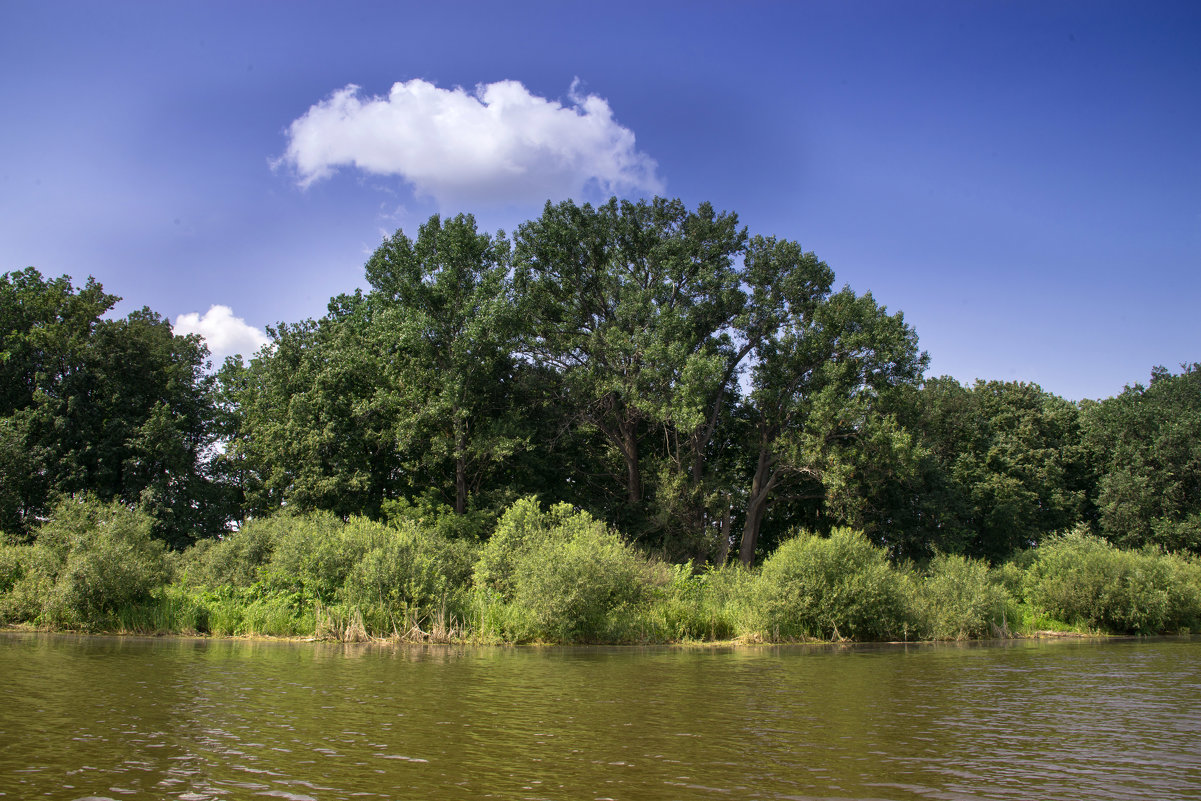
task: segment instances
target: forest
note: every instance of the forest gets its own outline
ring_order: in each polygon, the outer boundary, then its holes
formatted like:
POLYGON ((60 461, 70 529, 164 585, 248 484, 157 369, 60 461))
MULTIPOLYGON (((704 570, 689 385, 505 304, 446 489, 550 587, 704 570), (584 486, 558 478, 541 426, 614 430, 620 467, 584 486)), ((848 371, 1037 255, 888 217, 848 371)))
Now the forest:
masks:
POLYGON ((148 308, 114 319, 115 297, 92 279, 48 278, 31 267, 0 278, 0 623, 106 630, 465 638, 517 642, 961 638, 1060 628, 1146 633, 1187 629, 1201 619, 1201 364, 1152 368, 1150 380, 1103 400, 1068 401, 1029 383, 931 377, 914 329, 869 293, 837 286, 832 269, 796 242, 748 233, 733 213, 657 198, 601 204, 551 203, 510 235, 480 233, 473 216, 431 217, 412 237, 398 230, 365 263, 366 290, 333 297, 323 317, 273 326, 263 350, 214 365, 199 337, 174 335, 168 320, 148 308))

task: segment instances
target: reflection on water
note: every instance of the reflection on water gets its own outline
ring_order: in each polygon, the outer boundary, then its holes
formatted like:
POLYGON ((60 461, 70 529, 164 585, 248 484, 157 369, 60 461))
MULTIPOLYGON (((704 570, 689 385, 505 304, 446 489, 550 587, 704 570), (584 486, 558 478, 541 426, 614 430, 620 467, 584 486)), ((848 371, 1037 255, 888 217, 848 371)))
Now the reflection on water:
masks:
POLYGON ((684 799, 707 798, 806 799, 1201 798, 1201 639, 1046 642, 975 646, 511 649, 94 638, 8 634, 0 636, 0 796, 10 798, 330 799, 684 799))

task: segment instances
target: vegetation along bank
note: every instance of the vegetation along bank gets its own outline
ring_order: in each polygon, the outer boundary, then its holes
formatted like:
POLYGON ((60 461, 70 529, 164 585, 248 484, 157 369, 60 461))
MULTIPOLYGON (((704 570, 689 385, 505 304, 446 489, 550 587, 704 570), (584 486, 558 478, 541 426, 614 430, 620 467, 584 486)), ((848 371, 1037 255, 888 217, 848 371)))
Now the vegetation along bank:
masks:
POLYGON ((367 291, 332 298, 325 317, 276 325, 261 352, 212 368, 200 339, 174 335, 167 320, 148 309, 111 319, 115 298, 90 279, 82 288, 28 268, 0 278, 0 623, 102 630, 460 638, 484 641, 639 642, 696 639, 897 639, 977 637, 1055 628, 1147 633, 1195 628, 1201 615, 1201 368, 1153 369, 1150 381, 1105 400, 1072 402, 1027 383, 930 378, 914 330, 869 294, 835 286, 833 270, 796 243, 748 233, 732 214, 660 198, 637 203, 553 204, 510 236, 479 233, 471 216, 433 217, 411 238, 398 230, 366 262, 367 291))

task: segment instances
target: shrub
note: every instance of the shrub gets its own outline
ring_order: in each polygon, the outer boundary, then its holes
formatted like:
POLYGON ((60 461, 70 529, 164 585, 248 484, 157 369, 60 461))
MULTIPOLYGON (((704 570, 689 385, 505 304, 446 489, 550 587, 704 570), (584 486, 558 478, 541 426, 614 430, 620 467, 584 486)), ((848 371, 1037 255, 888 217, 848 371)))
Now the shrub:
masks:
POLYGON ((695 575, 689 565, 677 565, 665 569, 669 580, 659 582, 653 593, 648 615, 658 629, 654 638, 674 641, 683 640, 717 640, 734 638, 738 632, 740 619, 744 616, 744 601, 751 574, 739 565, 711 567, 695 575))
POLYGON ((64 500, 55 510, 51 519, 40 528, 24 574, 13 587, 14 594, 22 598, 26 615, 39 608, 39 618, 49 623, 93 628, 104 625, 119 607, 145 602, 167 577, 164 545, 151 537, 153 521, 148 515, 116 503, 104 504, 89 498, 64 500))
POLYGON ((1068 621, 1119 633, 1155 633, 1177 629, 1192 623, 1201 615, 1201 574, 1196 565, 1181 557, 1166 556, 1153 550, 1137 551, 1121 550, 1079 529, 1049 541, 1037 550, 1036 559, 1027 574, 1028 599, 1036 606, 1052 616, 1068 621))
POLYGON ((883 550, 875 546, 860 532, 839 527, 826 539, 806 532, 785 542, 765 561, 752 590, 752 621, 761 631, 771 638, 813 637, 869 640, 908 635, 912 623, 911 590, 905 576, 891 568, 883 550))
POLYGON ((276 543, 297 518, 293 515, 282 514, 271 518, 251 520, 240 529, 217 540, 203 540, 188 548, 179 561, 179 574, 187 583, 205 586, 231 585, 248 588, 263 577, 263 572, 273 553, 276 543))
POLYGON ((474 572, 483 625, 501 625, 501 634, 513 639, 544 639, 564 642, 601 639, 615 623, 614 617, 622 608, 628 613, 647 595, 647 562, 615 532, 585 512, 577 512, 564 503, 543 511, 535 499, 527 498, 514 503, 499 520, 497 530, 482 551, 474 572))
POLYGON ((1000 622, 1008 595, 1000 584, 993 581, 987 563, 957 555, 937 555, 931 562, 917 590, 926 634, 932 638, 957 640, 984 636, 989 633, 990 625, 1000 622))
POLYGON ((506 601, 511 600, 515 587, 514 579, 520 563, 527 558, 531 550, 548 537, 551 530, 570 520, 575 511, 568 504, 558 504, 544 512, 535 497, 526 497, 517 501, 506 510, 498 521, 495 530, 482 550, 474 569, 474 583, 476 587, 493 592, 506 601))
POLYGON ((25 575, 30 558, 31 546, 14 544, 0 543, 0 625, 27 619, 25 609, 28 605, 13 592, 25 575))
POLYGON ((354 517, 349 525, 327 511, 298 516, 288 515, 272 518, 274 546, 270 560, 263 570, 265 581, 273 590, 296 593, 305 598, 327 604, 332 603, 354 566, 368 550, 383 539, 384 525, 354 517))
POLYGON ((449 541, 441 535, 410 520, 402 520, 388 527, 357 519, 348 525, 362 526, 379 526, 380 530, 369 535, 371 545, 349 571, 340 595, 345 603, 360 610, 367 630, 372 633, 405 632, 404 621, 429 617, 445 609, 452 614, 461 614, 476 551, 468 541, 449 541))
POLYGON ((0 542, 0 594, 6 594, 10 592, 15 584, 22 578, 25 572, 25 565, 28 559, 29 546, 10 544, 0 542))

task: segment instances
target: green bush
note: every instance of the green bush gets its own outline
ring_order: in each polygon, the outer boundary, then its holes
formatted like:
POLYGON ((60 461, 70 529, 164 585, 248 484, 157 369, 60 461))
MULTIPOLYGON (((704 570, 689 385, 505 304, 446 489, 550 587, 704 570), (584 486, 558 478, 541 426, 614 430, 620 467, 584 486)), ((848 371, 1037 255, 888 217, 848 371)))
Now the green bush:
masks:
POLYGON ((908 636, 912 626, 912 590, 906 577, 889 565, 885 552, 868 541, 862 533, 839 527, 826 539, 807 532, 786 541, 765 561, 751 591, 753 625, 769 638, 804 638, 874 640, 908 636))
POLYGON ((262 579, 265 566, 270 560, 277 542, 297 518, 293 515, 282 514, 271 518, 251 520, 240 529, 217 540, 203 540, 188 548, 182 555, 178 564, 178 574, 189 584, 204 586, 216 586, 226 584, 247 588, 262 579))
POLYGON ((1138 551, 1121 550, 1080 529, 1049 541, 1037 549, 1036 558, 1027 574, 1027 596, 1031 603, 1048 614, 1062 620, 1112 632, 1149 634, 1170 631, 1194 624, 1201 614, 1201 573, 1195 564, 1182 557, 1168 556, 1152 550, 1138 551))
POLYGON ((25 572, 25 565, 28 560, 28 553, 30 546, 10 544, 0 542, 0 595, 9 593, 13 587, 23 576, 25 572))
POLYGON ((649 587, 646 561, 615 532, 585 512, 575 510, 562 503, 543 511, 535 499, 527 498, 516 502, 501 518, 496 531, 482 551, 474 572, 483 626, 503 626, 495 632, 506 638, 520 640, 539 639, 564 642, 600 640, 613 630, 622 611, 627 615, 645 598, 649 587))
POLYGON ((384 538, 384 525, 354 517, 349 525, 331 513, 317 512, 299 516, 276 517, 272 519, 274 547, 271 558, 264 569, 264 578, 269 587, 277 591, 297 593, 306 598, 328 604, 333 602, 357 562, 384 538))
POLYGON ((711 567, 700 573, 694 573, 688 564, 659 568, 667 575, 666 579, 655 582, 645 619, 649 630, 646 638, 673 641, 730 639, 738 635, 741 620, 745 615, 745 596, 750 585, 751 573, 738 565, 711 567))
POLYGON ((37 621, 56 625, 96 628, 106 626, 118 608, 148 601, 153 591, 168 579, 164 545, 151 537, 153 521, 148 515, 116 503, 104 504, 89 498, 65 500, 56 507, 51 518, 38 530, 35 543, 29 551, 24 575, 14 583, 12 590, 19 611, 26 620, 36 615, 37 621))
POLYGON ((525 497, 517 501, 502 514, 493 533, 482 550, 474 569, 474 583, 476 587, 494 593, 505 601, 512 600, 518 564, 527 559, 530 551, 549 536, 550 531, 571 518, 575 511, 568 504, 557 504, 545 512, 535 497, 525 497))
POLYGON ((987 563, 957 555, 937 555, 930 563, 918 587, 918 595, 925 633, 930 638, 958 640, 986 636, 990 631, 991 626, 1000 624, 1008 595, 1001 584, 993 581, 987 563))
POLYGON ((0 625, 16 622, 26 619, 27 615, 22 609, 26 605, 14 594, 14 590, 25 575, 30 558, 31 546, 14 544, 0 543, 0 625))
POLYGON ((450 541, 435 531, 404 518, 387 527, 357 518, 347 526, 380 526, 378 531, 361 535, 349 534, 349 538, 369 540, 372 544, 351 568, 339 596, 348 606, 359 609, 368 632, 373 634, 406 633, 406 621, 426 619, 442 612, 455 616, 463 615, 465 597, 470 584, 475 549, 468 540, 450 541))

